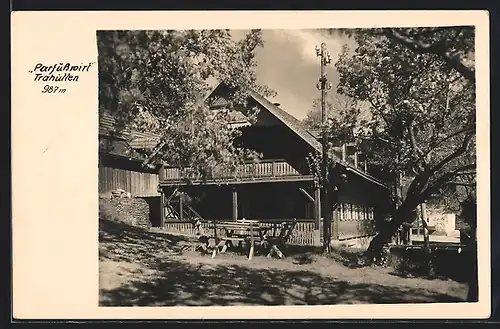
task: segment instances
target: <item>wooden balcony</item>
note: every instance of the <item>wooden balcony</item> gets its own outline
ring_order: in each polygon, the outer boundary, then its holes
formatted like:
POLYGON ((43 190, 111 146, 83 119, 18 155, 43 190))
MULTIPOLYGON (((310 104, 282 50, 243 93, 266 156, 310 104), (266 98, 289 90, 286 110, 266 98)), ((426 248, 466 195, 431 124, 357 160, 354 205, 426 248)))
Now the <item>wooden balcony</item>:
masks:
POLYGON ((234 172, 227 170, 220 170, 214 169, 210 175, 204 179, 188 174, 189 170, 184 170, 174 167, 163 167, 160 171, 159 176, 160 186, 191 184, 212 184, 235 183, 265 182, 276 181, 308 181, 314 179, 306 165, 299 168, 291 165, 287 162, 283 160, 275 160, 273 161, 262 161, 258 163, 249 163, 238 166, 234 172))

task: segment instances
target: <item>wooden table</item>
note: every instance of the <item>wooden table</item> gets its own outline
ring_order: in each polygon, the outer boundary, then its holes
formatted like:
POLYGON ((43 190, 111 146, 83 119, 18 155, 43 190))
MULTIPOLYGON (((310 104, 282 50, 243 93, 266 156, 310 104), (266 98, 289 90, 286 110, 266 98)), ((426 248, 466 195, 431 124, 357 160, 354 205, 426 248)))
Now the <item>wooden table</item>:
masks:
POLYGON ((248 257, 249 261, 253 258, 255 250, 256 243, 262 247, 271 246, 267 255, 268 259, 274 253, 280 258, 285 258, 284 253, 279 249, 284 247, 295 226, 296 221, 290 222, 283 222, 278 225, 281 233, 277 236, 268 236, 268 231, 277 227, 264 226, 260 226, 258 221, 239 220, 231 222, 210 222, 209 227, 209 232, 211 232, 202 243, 201 248, 206 251, 210 248, 213 248, 212 253, 212 259, 219 253, 224 253, 228 248, 236 243, 249 242, 250 246, 248 257), (224 230, 225 234, 222 236, 218 236, 218 229, 224 230))
MULTIPOLYGON (((265 227, 259 226, 258 222, 252 221, 237 221, 235 222, 222 222, 212 223, 214 232, 214 235, 217 234, 217 229, 223 229, 225 232, 225 236, 220 237, 219 241, 212 254, 212 259, 219 252, 219 248, 222 248, 220 253, 224 253, 227 249, 228 245, 232 245, 235 243, 250 242, 250 248, 248 256, 249 261, 253 258, 255 250, 255 244, 256 242, 262 245, 268 239, 266 234, 270 227, 265 227)), ((217 236, 214 237, 217 241, 217 236)))

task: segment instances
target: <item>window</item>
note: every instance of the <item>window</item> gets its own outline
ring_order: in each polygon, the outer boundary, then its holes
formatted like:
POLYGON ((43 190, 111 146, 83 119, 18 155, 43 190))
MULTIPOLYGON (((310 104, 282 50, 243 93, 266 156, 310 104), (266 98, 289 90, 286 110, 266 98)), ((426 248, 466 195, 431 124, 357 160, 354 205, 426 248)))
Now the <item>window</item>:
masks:
POLYGON ((372 207, 369 207, 368 210, 368 218, 371 220, 375 219, 374 218, 374 211, 372 207))
POLYGON ((347 221, 349 216, 348 215, 348 209, 347 204, 342 204, 343 211, 343 215, 342 217, 344 221, 347 221))
POLYGON ((358 219, 359 221, 359 207, 356 205, 352 205, 352 214, 353 220, 357 221, 358 219))

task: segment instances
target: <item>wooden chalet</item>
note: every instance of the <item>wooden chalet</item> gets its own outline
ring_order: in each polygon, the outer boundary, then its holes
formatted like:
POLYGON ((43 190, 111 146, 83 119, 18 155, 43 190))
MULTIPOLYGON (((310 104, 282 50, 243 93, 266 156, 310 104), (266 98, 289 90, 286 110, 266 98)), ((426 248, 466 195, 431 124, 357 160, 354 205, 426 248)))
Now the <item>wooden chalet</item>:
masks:
POLYGON ((145 168, 142 164, 147 157, 148 152, 156 146, 159 141, 158 135, 144 133, 126 128, 120 126, 111 114, 103 112, 99 114, 99 169, 98 180, 99 197, 109 197, 112 191, 120 189, 130 193, 134 197, 159 197, 158 186, 158 167, 150 166, 145 168))
MULTIPOLYGON (((308 155, 315 152, 321 154, 322 146, 315 134, 308 131, 302 123, 282 109, 256 92, 252 91, 248 101, 248 107, 259 109, 255 120, 250 123, 238 108, 229 108, 225 86, 219 85, 207 99, 207 105, 213 110, 225 109, 235 113, 235 122, 242 132, 236 143, 259 152, 264 156, 258 163, 250 163, 240 166, 237 171, 237 178, 222 171, 214 172, 211 179, 199 180, 188 179, 179 168, 163 165, 159 172, 159 180, 158 189, 161 195, 161 226, 167 231, 194 234, 192 222, 194 218, 204 221, 223 221, 243 219, 257 220, 263 224, 297 219, 298 224, 289 243, 301 245, 321 245, 322 223, 320 216, 320 190, 316 185, 307 160, 308 155)), ((390 191, 384 184, 367 173, 362 166, 357 166, 357 159, 351 162, 347 161, 346 156, 334 151, 331 155, 334 164, 329 168, 331 180, 338 186, 336 193, 332 193, 332 202, 335 206, 333 211, 332 230, 333 239, 339 241, 367 237, 375 234, 377 218, 383 215, 382 211, 389 201, 390 191)))

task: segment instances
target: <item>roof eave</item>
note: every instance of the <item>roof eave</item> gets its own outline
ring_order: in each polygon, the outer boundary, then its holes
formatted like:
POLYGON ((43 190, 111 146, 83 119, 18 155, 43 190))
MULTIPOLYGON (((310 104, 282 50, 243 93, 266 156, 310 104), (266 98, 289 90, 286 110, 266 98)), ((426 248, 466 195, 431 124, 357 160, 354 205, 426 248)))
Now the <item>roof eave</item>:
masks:
POLYGON ((389 187, 388 187, 383 183, 370 175, 356 168, 349 165, 343 164, 339 164, 343 166, 344 166, 347 171, 355 174, 368 181, 385 189, 389 190, 389 187))

